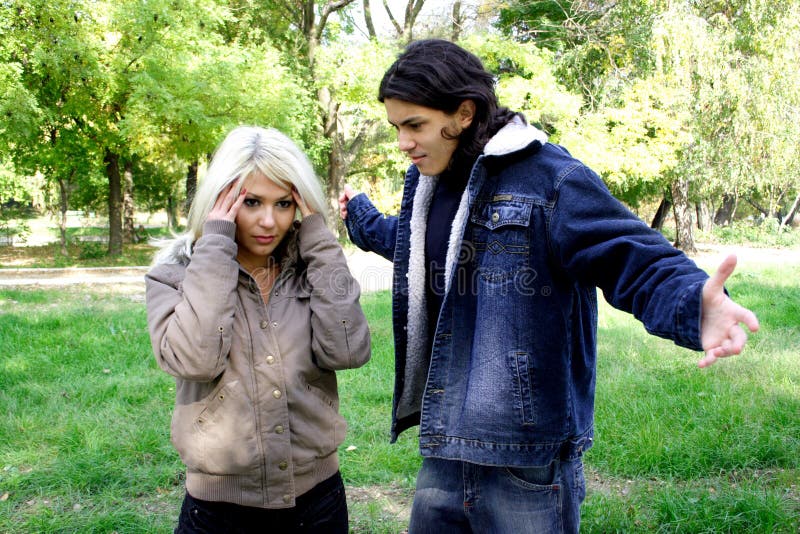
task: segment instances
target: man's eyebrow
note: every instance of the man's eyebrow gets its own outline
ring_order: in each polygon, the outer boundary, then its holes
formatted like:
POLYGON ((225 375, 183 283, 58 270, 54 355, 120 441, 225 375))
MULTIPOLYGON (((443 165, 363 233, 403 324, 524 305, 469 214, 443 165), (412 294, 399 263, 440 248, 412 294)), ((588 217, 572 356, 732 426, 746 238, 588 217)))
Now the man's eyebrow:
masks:
POLYGON ((418 122, 424 119, 423 118, 422 116, 410 116, 412 117, 408 117, 402 121, 401 121, 399 125, 394 124, 391 120, 387 121, 393 126, 403 126, 408 124, 412 122, 418 122))

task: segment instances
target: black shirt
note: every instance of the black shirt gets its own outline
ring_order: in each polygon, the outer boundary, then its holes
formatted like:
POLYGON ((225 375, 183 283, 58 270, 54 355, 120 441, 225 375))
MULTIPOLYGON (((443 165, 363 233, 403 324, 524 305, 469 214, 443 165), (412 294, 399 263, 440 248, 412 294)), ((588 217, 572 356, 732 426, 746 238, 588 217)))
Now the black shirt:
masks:
POLYGON ((432 347, 433 339, 446 287, 445 272, 448 246, 453 222, 468 182, 469 174, 455 177, 446 172, 439 179, 431 202, 427 222, 425 245, 426 269, 426 299, 428 322, 428 334, 429 347, 432 347))

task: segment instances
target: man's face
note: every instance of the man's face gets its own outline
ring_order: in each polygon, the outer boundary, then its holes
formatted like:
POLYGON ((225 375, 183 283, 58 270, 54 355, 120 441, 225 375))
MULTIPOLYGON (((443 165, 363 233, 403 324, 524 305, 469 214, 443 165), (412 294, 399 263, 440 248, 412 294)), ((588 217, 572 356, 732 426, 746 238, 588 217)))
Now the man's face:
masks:
POLYGON ((407 153, 413 163, 423 175, 434 176, 441 174, 447 168, 458 145, 458 135, 471 124, 472 114, 466 115, 460 109, 451 115, 439 110, 414 104, 393 98, 387 98, 384 102, 388 121, 397 129, 399 150, 407 153))

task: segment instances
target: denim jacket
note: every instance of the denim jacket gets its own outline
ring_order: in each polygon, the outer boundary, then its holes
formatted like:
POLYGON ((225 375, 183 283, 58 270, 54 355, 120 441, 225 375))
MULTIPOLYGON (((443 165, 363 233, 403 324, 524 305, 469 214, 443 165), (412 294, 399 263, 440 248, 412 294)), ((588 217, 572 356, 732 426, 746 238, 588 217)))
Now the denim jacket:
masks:
POLYGON ((701 289, 708 275, 614 198, 596 174, 569 154, 564 148, 547 142, 540 130, 516 121, 505 126, 488 144, 475 164, 452 227, 447 257, 445 294, 429 355, 425 311, 425 222, 437 178, 421 176, 413 164, 407 171, 399 216, 383 216, 362 193, 349 200, 346 224, 351 240, 362 249, 375 252, 393 262, 393 316, 396 370, 392 417, 392 441, 401 432, 419 422, 421 455, 492 465, 527 467, 548 464, 554 457, 575 457, 592 445, 597 342, 597 287, 612 306, 633 314, 651 334, 671 339, 680 346, 699 350, 701 289), (468 290, 452 291, 456 284, 468 284, 468 290))

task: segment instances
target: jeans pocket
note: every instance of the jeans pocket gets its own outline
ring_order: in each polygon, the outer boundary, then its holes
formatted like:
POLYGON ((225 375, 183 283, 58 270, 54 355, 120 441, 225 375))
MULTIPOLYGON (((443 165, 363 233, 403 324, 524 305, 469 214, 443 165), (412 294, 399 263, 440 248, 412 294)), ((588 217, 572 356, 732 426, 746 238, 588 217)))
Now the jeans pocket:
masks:
POLYGON ((515 485, 524 489, 533 490, 558 490, 557 480, 558 476, 558 462, 554 461, 549 464, 544 466, 528 467, 504 467, 506 478, 515 485))

